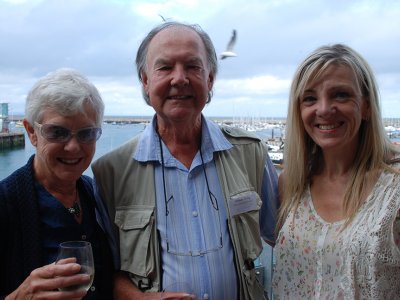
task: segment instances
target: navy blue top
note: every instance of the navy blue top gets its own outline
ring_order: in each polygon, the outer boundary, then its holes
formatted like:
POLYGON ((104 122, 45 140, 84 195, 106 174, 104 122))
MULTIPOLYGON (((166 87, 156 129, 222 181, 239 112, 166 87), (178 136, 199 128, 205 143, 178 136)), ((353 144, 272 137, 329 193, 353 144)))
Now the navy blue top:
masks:
POLYGON ((53 263, 57 257, 59 244, 65 241, 76 241, 83 240, 91 243, 94 258, 95 268, 95 272, 94 281, 92 285, 84 299, 99 299, 97 288, 99 282, 97 273, 101 274, 100 270, 103 264, 102 260, 98 228, 94 207, 85 198, 81 192, 79 194, 82 216, 82 220, 81 225, 76 221, 74 215, 69 212, 65 207, 40 184, 35 183, 35 187, 38 197, 39 209, 41 217, 42 229, 43 237, 42 242, 43 252, 43 261, 47 264, 53 263))
POLYGON ((42 242, 43 250, 43 261, 47 264, 53 263, 56 259, 59 244, 65 241, 77 241, 81 240, 86 241, 93 241, 92 245, 92 249, 99 247, 98 242, 94 239, 96 226, 94 210, 91 210, 84 199, 80 194, 80 203, 82 211, 82 223, 80 224, 76 221, 74 215, 68 212, 68 210, 53 196, 42 186, 36 183, 35 188, 38 194, 39 212, 40 210, 43 237, 42 242))
POLYGON ((94 196, 91 177, 83 176, 77 182, 83 217, 81 224, 77 223, 73 215, 69 213, 62 204, 34 180, 32 165, 34 156, 32 156, 27 164, 0 182, 0 235, 2 239, 2 245, 0 249, 0 256, 3 260, 0 264, 0 299, 12 292, 27 278, 32 270, 55 261, 59 243, 69 240, 84 240, 91 242, 92 246, 95 264, 95 273, 94 282, 84 299, 112 299, 113 265, 113 259, 107 237, 98 222, 105 222, 96 218, 97 207, 94 196))

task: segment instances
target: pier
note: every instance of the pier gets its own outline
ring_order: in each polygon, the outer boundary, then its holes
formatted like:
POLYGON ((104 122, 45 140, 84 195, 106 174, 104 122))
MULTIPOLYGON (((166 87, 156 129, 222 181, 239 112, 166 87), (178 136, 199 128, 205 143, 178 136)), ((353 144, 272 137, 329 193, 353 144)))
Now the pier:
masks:
POLYGON ((25 137, 24 133, 0 133, 0 150, 8 149, 12 148, 23 147, 25 146, 25 137))
POLYGON ((132 124, 139 124, 141 123, 146 124, 150 123, 151 119, 151 117, 122 117, 120 116, 116 117, 110 116, 106 116, 103 121, 104 123, 117 125, 132 124))

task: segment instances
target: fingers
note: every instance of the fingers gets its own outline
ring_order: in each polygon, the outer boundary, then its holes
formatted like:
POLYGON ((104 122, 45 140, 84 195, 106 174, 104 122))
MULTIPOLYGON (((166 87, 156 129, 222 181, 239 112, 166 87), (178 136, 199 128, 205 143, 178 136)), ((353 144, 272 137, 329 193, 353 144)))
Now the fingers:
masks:
POLYGON ((195 295, 187 294, 189 293, 173 292, 163 292, 162 294, 162 298, 160 299, 167 300, 194 300, 196 299, 195 295))
POLYGON ((86 290, 68 291, 60 291, 60 289, 77 285, 78 286, 84 285, 90 282, 90 276, 86 274, 79 274, 81 267, 80 265, 67 260, 60 264, 52 264, 41 267, 34 270, 30 274, 16 291, 13 292, 17 299, 70 299, 77 298, 79 299, 86 295, 86 290))
POLYGON ((57 289, 60 289, 71 290, 79 288, 79 286, 83 286, 89 283, 90 281, 90 276, 86 274, 76 274, 78 275, 68 276, 59 276, 47 281, 50 285, 50 280, 51 282, 51 286, 56 286, 57 289))
POLYGON ((36 269, 31 272, 31 276, 35 278, 37 277, 40 278, 54 278, 58 276, 70 276, 79 272, 81 268, 82 267, 78 264, 73 262, 77 260, 68 258, 61 261, 56 264, 55 263, 41 267, 36 269))
MULTIPOLYGON (((67 292, 63 291, 43 291, 35 293, 29 294, 25 294, 23 299, 47 300, 70 300, 74 299, 79 300, 83 298, 86 294, 87 293, 84 289, 79 291, 71 291, 67 292)), ((20 294, 16 297, 16 299, 20 299, 20 294)))
POLYGON ((57 264, 63 264, 70 263, 74 263, 76 262, 76 258, 75 257, 71 257, 69 258, 64 258, 59 260, 54 263, 57 264))

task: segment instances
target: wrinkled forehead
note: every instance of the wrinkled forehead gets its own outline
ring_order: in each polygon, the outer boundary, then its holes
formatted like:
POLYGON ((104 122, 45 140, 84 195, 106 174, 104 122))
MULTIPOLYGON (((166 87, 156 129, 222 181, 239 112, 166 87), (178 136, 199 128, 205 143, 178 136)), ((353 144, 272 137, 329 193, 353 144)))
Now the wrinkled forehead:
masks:
POLYGON ((185 50, 190 50, 195 51, 202 55, 206 55, 206 51, 205 46, 201 38, 197 32, 193 29, 189 27, 181 26, 178 25, 165 28, 156 34, 150 42, 147 55, 147 59, 158 55, 162 53, 167 53, 169 50, 175 52, 178 50, 184 51, 185 50))

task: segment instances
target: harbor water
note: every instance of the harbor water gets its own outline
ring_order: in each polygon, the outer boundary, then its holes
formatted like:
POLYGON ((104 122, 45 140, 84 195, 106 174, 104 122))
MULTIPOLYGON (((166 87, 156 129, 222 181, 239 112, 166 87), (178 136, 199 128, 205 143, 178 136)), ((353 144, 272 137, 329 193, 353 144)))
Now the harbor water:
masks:
MULTIPOLYGON (((97 142, 96 151, 94 158, 94 160, 134 137, 144 129, 146 125, 145 123, 131 124, 114 124, 104 123, 102 127, 103 131, 102 135, 97 142)), ((25 135, 25 146, 20 148, 13 148, 4 150, 0 150, 0 180, 4 179, 14 171, 25 164, 31 155, 35 153, 35 149, 30 142, 26 134, 25 135)), ((280 137, 282 134, 281 130, 274 128, 256 128, 254 132, 264 139, 280 137)), ((13 125, 10 127, 10 131, 17 132, 24 132, 24 128, 13 125)), ((92 173, 90 167, 83 173, 92 177, 92 173)))

